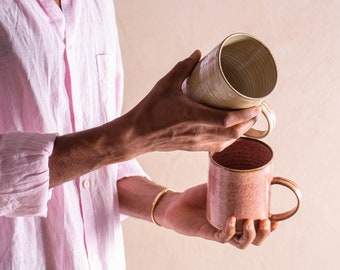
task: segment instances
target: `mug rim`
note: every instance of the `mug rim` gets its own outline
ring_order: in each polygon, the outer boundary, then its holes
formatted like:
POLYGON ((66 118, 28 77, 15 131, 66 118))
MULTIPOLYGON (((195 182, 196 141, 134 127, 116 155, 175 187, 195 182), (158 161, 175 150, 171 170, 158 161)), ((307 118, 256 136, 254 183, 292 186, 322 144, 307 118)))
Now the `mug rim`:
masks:
MULTIPOLYGON (((229 147, 229 146, 221 151, 219 152, 213 152, 209 151, 209 156, 211 164, 212 163, 216 166, 225 170, 229 170, 228 171, 241 173, 248 172, 252 172, 261 170, 268 166, 270 166, 273 162, 274 157, 274 153, 271 147, 267 144, 257 139, 246 137, 241 137, 236 140, 242 140, 255 141, 262 144, 263 145, 271 152, 271 157, 269 161, 263 165, 259 167, 248 169, 236 169, 225 166, 222 165, 217 162, 213 157, 214 154, 223 152, 223 151, 229 147)), ((236 142, 235 140, 234 144, 236 142)), ((231 143, 230 147, 232 145, 231 143)))
POLYGON ((270 50, 269 49, 262 41, 255 37, 247 33, 242 32, 238 32, 230 35, 225 38, 221 43, 218 50, 218 64, 220 72, 224 80, 231 89, 236 93, 242 97, 249 100, 257 100, 261 101, 265 99, 266 97, 272 93, 277 83, 278 76, 278 72, 276 63, 274 58, 270 50), (243 94, 232 86, 231 84, 224 74, 222 67, 221 60, 222 49, 223 49, 226 42, 230 39, 237 36, 243 36, 248 37, 261 44, 267 51, 271 57, 272 60, 274 64, 275 70, 275 82, 272 88, 269 93, 264 96, 258 97, 257 98, 251 97, 248 96, 243 94))

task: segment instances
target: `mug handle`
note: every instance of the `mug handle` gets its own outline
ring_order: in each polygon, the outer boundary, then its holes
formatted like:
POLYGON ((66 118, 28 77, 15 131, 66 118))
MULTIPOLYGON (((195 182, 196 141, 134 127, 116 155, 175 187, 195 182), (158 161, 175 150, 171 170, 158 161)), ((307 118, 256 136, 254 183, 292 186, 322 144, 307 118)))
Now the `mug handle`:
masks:
POLYGON ((245 136, 253 138, 259 138, 257 139, 263 138, 266 136, 275 128, 276 124, 276 117, 274 112, 270 105, 267 102, 263 101, 259 105, 260 109, 261 107, 262 112, 266 119, 268 124, 267 130, 257 130, 252 128, 248 131, 245 134, 245 136))
POLYGON ((271 183, 272 185, 277 184, 284 186, 290 189, 295 194, 297 201, 297 205, 292 209, 288 211, 278 214, 270 214, 269 220, 273 221, 281 221, 287 219, 295 214, 298 210, 299 209, 302 197, 302 194, 300 189, 296 183, 288 179, 287 179, 280 177, 274 177, 274 178, 271 183))

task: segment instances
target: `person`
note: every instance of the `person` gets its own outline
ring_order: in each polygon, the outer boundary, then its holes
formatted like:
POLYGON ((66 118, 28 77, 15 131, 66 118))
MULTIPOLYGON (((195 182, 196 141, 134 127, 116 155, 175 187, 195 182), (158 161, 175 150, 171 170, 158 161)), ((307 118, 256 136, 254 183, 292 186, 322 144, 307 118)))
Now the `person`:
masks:
POLYGON ((219 151, 232 143, 253 125, 260 111, 257 107, 236 111, 215 110, 193 102, 182 93, 181 85, 200 58, 200 52, 196 51, 189 57, 177 63, 132 110, 121 116, 123 81, 122 63, 112 0, 34 0, 3 0, 0 7, 0 269, 125 269, 125 264, 121 222, 121 218, 126 215, 150 221, 182 234, 231 244, 242 249, 251 244, 260 245, 278 224, 264 219, 256 229, 252 220, 245 221, 242 236, 235 235, 235 217, 229 217, 224 230, 220 231, 211 226, 205 218, 206 183, 199 185, 182 192, 173 192, 151 181, 134 158, 147 152, 180 150, 193 151, 219 151))

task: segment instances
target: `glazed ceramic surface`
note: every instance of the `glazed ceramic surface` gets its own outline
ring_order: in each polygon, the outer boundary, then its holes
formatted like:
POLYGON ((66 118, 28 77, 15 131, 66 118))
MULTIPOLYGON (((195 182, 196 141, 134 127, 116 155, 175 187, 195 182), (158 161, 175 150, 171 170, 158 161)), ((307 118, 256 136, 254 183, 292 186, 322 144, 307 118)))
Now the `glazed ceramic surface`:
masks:
POLYGON ((269 218, 276 221, 287 219, 296 213, 300 204, 301 192, 297 184, 290 180, 279 177, 273 177, 273 151, 269 146, 262 142, 257 140, 246 138, 240 138, 233 144, 221 152, 210 154, 210 161, 208 185, 207 206, 207 218, 212 225, 220 230, 224 229, 228 217, 233 216, 237 217, 237 227, 238 231, 242 231, 242 224, 245 219, 252 219, 256 221, 269 218), (279 184, 287 187, 293 191, 297 199, 297 205, 292 209, 286 212, 278 214, 270 214, 270 192, 272 184, 279 184))
POLYGON ((264 98, 272 92, 275 86, 277 79, 277 71, 275 62, 269 50, 262 42, 247 34, 238 33, 230 36, 224 40, 198 63, 190 76, 183 84, 183 92, 195 101, 215 108, 226 109, 242 109, 254 106, 260 106, 268 123, 268 129, 263 131, 255 130, 250 131, 246 136, 257 138, 265 137, 275 126, 275 115, 269 104, 264 101, 264 98))

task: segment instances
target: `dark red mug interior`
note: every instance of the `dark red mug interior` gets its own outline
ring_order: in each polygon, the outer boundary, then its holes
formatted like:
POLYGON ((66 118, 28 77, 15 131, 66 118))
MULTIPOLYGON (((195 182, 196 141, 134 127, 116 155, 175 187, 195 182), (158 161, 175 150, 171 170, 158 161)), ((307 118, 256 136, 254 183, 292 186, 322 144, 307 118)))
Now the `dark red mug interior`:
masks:
POLYGON ((253 139, 247 138, 242 137, 221 152, 217 152, 212 154, 212 160, 219 165, 232 170, 251 170, 263 167, 271 161, 273 157, 273 152, 271 148, 267 145, 261 141, 253 139))

